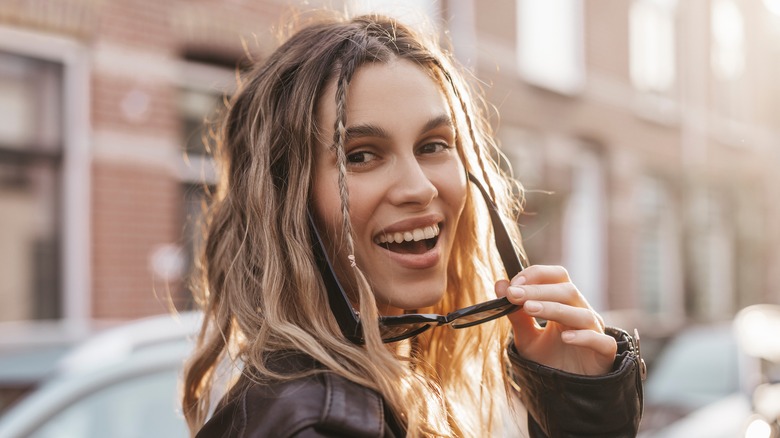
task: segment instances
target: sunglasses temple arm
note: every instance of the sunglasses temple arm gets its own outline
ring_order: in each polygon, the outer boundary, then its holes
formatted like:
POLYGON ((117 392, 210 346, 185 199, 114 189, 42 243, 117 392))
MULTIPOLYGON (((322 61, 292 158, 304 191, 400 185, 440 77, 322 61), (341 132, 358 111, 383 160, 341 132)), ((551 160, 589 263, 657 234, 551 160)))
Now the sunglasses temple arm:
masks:
POLYGON ((469 172, 468 175, 469 180, 479 189, 488 207, 491 221, 494 231, 495 242, 507 274, 510 279, 523 270, 523 266, 512 243, 511 239, 498 211, 497 207, 477 178, 469 172))
POLYGON ((328 298, 331 309, 344 336, 354 342, 362 342, 362 329, 359 318, 353 307, 336 275, 310 211, 307 211, 307 216, 312 236, 312 247, 315 258, 325 286, 328 294, 328 298))

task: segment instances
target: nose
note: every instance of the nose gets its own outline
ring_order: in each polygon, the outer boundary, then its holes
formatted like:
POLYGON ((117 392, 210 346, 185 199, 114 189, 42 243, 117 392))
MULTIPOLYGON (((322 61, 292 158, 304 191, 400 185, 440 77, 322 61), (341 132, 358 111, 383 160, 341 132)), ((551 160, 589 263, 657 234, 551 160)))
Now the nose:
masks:
POLYGON ((402 160, 391 170, 392 174, 388 176, 392 179, 392 183, 388 191, 388 199, 394 205, 418 205, 423 207, 428 205, 434 199, 438 196, 438 190, 427 174, 425 170, 416 159, 410 157, 402 160))

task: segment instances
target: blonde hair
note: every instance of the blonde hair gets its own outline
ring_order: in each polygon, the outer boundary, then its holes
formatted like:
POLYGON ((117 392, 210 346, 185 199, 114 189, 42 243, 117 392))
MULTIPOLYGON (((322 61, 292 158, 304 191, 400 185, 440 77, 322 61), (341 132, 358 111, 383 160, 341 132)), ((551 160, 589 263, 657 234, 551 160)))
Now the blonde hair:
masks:
MULTIPOLYGON (((464 330, 432 329, 406 344, 412 348, 390 348, 380 340, 375 299, 359 267, 353 269, 355 290, 349 291, 359 306, 366 344, 357 346, 343 336, 328 306, 328 297, 313 256, 307 219, 318 130, 315 110, 327 84, 335 80, 337 116, 334 143, 339 161, 344 243, 354 254, 348 210, 343 129, 347 88, 354 72, 365 63, 385 63, 396 57, 412 61, 431 74, 446 95, 455 120, 458 150, 467 170, 485 182, 507 222, 520 213, 520 188, 500 169, 498 152, 485 116, 487 109, 481 98, 477 98, 438 43, 387 17, 364 16, 354 18, 330 17, 304 27, 247 75, 230 101, 217 133, 217 152, 222 176, 208 214, 205 244, 201 255, 195 294, 205 316, 196 351, 185 367, 183 410, 193 435, 207 420, 219 365, 226 361, 236 366, 243 364, 243 372, 258 384, 300 378, 302 373, 278 373, 265 364, 269 353, 294 350, 312 357, 327 370, 380 393, 410 435, 481 436, 495 429, 505 406, 496 395, 507 391, 504 350, 510 329, 504 318, 464 330)), ((447 271, 447 290, 441 302, 420 312, 444 313, 493 298, 493 281, 505 276, 491 240, 485 238, 490 227, 482 202, 469 190, 447 271)), ((514 231, 515 242, 519 250, 519 235, 514 231)))

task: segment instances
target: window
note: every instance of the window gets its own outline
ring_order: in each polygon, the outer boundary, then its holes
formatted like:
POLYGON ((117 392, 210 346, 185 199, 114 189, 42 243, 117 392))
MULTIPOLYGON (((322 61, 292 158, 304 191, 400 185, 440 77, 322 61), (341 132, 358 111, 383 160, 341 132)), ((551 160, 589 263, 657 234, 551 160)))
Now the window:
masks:
MULTIPOLYGON (((182 63, 182 81, 179 91, 179 113, 181 118, 183 159, 180 175, 183 197, 182 214, 183 232, 179 255, 179 274, 188 280, 193 271, 195 257, 202 240, 202 220, 205 207, 208 201, 207 192, 215 187, 217 174, 209 141, 209 126, 215 124, 218 109, 223 107, 223 99, 232 92, 235 86, 235 71, 227 67, 220 66, 213 63, 186 61, 182 63)), ((191 295, 186 289, 188 284, 186 280, 181 295, 180 307, 186 307, 191 295)))
POLYGON ((737 5, 731 0, 714 0, 711 9, 711 25, 712 35, 711 62, 714 74, 721 80, 731 80, 739 78, 744 69, 744 26, 741 12, 737 5))
POLYGON ((579 0, 517 0, 517 37, 518 67, 523 79, 535 85, 565 94, 574 94, 583 87, 585 79, 583 37, 583 2, 579 0))
POLYGON ((736 279, 735 260, 735 230, 732 214, 734 209, 729 206, 725 196, 717 192, 701 190, 695 196, 691 207, 692 223, 690 241, 690 247, 693 280, 692 295, 688 304, 690 313, 698 318, 713 320, 733 315, 735 304, 734 288, 736 279))
POLYGON ((0 302, 0 321, 34 319, 50 319, 63 317, 60 211, 62 205, 60 190, 62 183, 63 137, 63 64, 0 50, 0 243, 0 302))
POLYGON ((90 295, 90 145, 89 124, 90 80, 89 61, 86 49, 73 40, 20 29, 0 26, 0 279, 0 321, 59 319, 75 322, 90 317, 90 295))
POLYGON ((563 254, 564 262, 573 280, 592 306, 598 310, 605 310, 606 283, 605 279, 606 253, 606 223, 607 199, 605 169, 601 157, 594 151, 586 147, 582 147, 573 161, 571 193, 564 212, 563 233, 563 254))
POLYGON ((675 21, 677 4, 676 0, 634 0, 630 12, 630 72, 632 83, 637 90, 650 93, 667 94, 671 91, 675 84, 676 78, 676 36, 675 21))
POLYGON ((764 6, 772 13, 778 16, 780 16, 780 0, 763 0, 764 6))
POLYGON ((412 26, 423 29, 428 29, 432 30, 437 28, 441 15, 438 2, 431 0, 349 0, 347 4, 348 9, 352 14, 379 13, 394 17, 412 26))
POLYGON ((636 199, 639 222, 637 269, 638 288, 640 296, 642 310, 649 314, 680 315, 684 310, 681 270, 682 263, 681 252, 681 234, 678 226, 679 216, 673 197, 667 185, 658 178, 646 176, 639 179, 636 192, 636 199))
POLYGON ((744 119, 747 109, 745 100, 746 90, 740 80, 745 68, 745 34, 742 14, 736 3, 730 0, 712 0, 710 17, 711 35, 710 62, 714 79, 713 88, 713 100, 718 113, 732 120, 744 119))

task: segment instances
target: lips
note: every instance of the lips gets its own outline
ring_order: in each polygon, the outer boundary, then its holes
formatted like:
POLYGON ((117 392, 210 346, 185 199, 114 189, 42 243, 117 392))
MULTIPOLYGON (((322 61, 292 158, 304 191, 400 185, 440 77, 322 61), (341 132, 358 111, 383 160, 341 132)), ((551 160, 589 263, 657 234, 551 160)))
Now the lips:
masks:
POLYGON ((440 256, 437 245, 443 224, 433 217, 403 221, 395 224, 374 237, 374 243, 385 250, 389 257, 404 267, 416 269, 423 269, 431 267, 437 264, 440 256))

